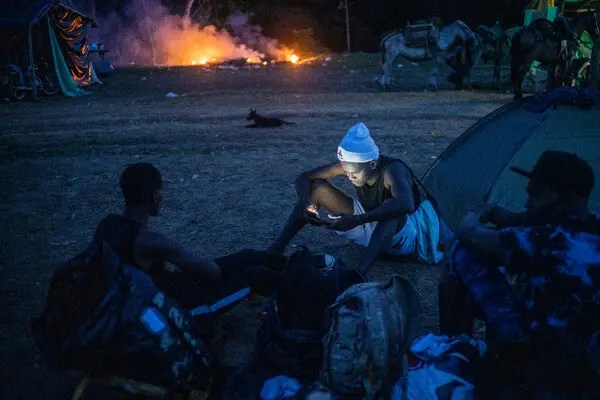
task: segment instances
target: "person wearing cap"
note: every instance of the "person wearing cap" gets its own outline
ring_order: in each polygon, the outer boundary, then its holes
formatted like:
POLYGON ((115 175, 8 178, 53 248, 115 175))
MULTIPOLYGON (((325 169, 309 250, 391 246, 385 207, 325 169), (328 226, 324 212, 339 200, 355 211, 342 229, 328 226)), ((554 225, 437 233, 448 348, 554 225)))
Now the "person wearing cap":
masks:
POLYGON ((439 220, 432 204, 428 199, 423 187, 406 164, 399 160, 380 155, 378 148, 364 123, 358 123, 349 129, 337 149, 337 161, 300 174, 294 183, 299 199, 285 226, 267 251, 282 255, 293 237, 308 223, 338 231, 366 248, 358 267, 363 273, 367 272, 377 257, 384 253, 400 255, 414 255, 424 262, 437 263, 443 255, 439 248, 439 220), (345 175, 356 189, 356 197, 352 197, 330 183, 329 179, 345 175), (318 211, 325 208, 329 213, 327 217, 320 219, 318 211))
POLYGON ((486 336, 497 346, 501 359, 510 358, 521 366, 526 380, 557 384, 568 391, 598 383, 600 373, 600 215, 590 213, 588 201, 595 184, 592 167, 577 155, 561 151, 545 151, 530 171, 517 167, 510 168, 527 179, 525 212, 515 212, 496 206, 484 206, 468 211, 456 232, 458 240, 448 257, 448 270, 439 287, 440 332, 449 335, 464 333, 472 334, 474 316, 486 322, 486 336), (586 357, 573 356, 578 351, 586 357))

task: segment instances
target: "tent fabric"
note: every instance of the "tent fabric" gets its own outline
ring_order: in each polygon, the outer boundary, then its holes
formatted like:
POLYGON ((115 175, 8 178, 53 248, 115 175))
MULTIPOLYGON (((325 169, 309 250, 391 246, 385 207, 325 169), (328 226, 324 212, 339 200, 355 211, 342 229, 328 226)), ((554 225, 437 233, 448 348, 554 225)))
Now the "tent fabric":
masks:
POLYGON ((90 67, 88 38, 87 31, 88 24, 85 18, 60 6, 48 18, 53 22, 48 24, 52 26, 56 34, 60 39, 59 41, 61 49, 74 81, 80 86, 86 86, 94 82, 90 67))
MULTIPOLYGON (((518 166, 529 170, 544 150, 562 150, 576 153, 591 164, 598 178, 600 175, 600 93, 589 91, 588 102, 583 102, 584 106, 573 104, 573 98, 586 97, 580 88, 562 88, 513 102, 494 111, 469 128, 444 151, 428 171, 424 179, 425 186, 436 199, 443 218, 451 228, 455 229, 469 207, 485 202, 496 204, 515 210, 523 209, 526 196, 526 179, 510 171, 510 166, 518 166)), ((590 201, 591 211, 600 211, 600 189, 594 189, 590 201)))
POLYGON ((53 5, 59 5, 88 19, 94 19, 94 2, 89 0, 2 0, 0 3, 0 27, 11 28, 22 28, 39 21, 53 5))
POLYGON ((87 92, 79 87, 74 79, 68 64, 65 59, 61 50, 60 45, 53 28, 49 25, 50 44, 52 49, 52 55, 56 74, 59 85, 63 94, 68 97, 77 97, 75 96, 86 94, 87 92))

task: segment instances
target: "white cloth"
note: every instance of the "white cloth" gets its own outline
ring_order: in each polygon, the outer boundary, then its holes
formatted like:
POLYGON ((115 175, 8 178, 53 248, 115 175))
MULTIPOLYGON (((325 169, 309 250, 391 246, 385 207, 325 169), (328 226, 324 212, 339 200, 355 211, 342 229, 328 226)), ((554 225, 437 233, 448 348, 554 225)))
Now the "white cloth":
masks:
POLYGON ((340 161, 349 162, 362 163, 379 159, 379 149, 370 135, 370 133, 367 127, 364 123, 360 122, 350 128, 338 146, 337 156, 340 161))
POLYGON ((452 391, 451 400, 469 400, 474 399, 474 385, 455 375, 438 369, 433 364, 426 367, 408 372, 407 381, 400 380, 393 388, 391 396, 391 400, 401 400, 405 399, 412 400, 438 400, 439 398, 436 392, 437 389, 446 385, 452 385, 452 391))
MULTIPOLYGON (((406 222, 402 229, 394 235, 390 249, 388 249, 388 253, 395 255, 415 255, 420 261, 431 264, 438 263, 443 257, 443 253, 437 249, 440 242, 440 224, 436 213, 430 201, 425 199, 414 212, 408 215, 406 222)), ((348 231, 338 233, 352 240, 363 247, 367 246, 376 226, 377 222, 370 222, 363 225, 360 225, 348 231)), ((354 209, 353 213, 357 215, 365 213, 363 206, 358 199, 353 198, 354 209)))

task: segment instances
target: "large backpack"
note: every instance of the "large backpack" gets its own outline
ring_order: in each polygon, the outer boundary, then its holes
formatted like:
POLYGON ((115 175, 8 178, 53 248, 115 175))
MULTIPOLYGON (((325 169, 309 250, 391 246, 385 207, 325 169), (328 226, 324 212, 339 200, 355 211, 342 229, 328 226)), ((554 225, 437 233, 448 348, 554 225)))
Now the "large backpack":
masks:
POLYGON ((151 278, 142 271, 124 262, 104 243, 94 243, 81 254, 56 268, 53 276, 43 312, 33 323, 32 330, 37 343, 50 367, 57 369, 75 369, 94 375, 112 375, 134 379, 175 389, 203 389, 210 379, 213 369, 213 359, 190 315, 156 287, 151 278))
POLYGON ((329 328, 323 339, 323 357, 321 369, 321 381, 331 389, 345 398, 356 396, 372 399, 389 392, 393 384, 402 373, 402 360, 407 347, 411 341, 420 331, 419 305, 416 293, 408 281, 394 274, 388 282, 371 282, 358 284, 351 287, 338 297, 335 303, 329 307, 330 315, 329 328))
POLYGON ((283 273, 277 292, 267 303, 264 321, 259 330, 257 338, 257 356, 268 375, 289 375, 304 381, 312 381, 318 377, 322 353, 322 338, 327 326, 326 317, 326 310, 345 289, 364 280, 358 272, 345 266, 343 262, 327 254, 314 254, 304 247, 291 255, 283 273))

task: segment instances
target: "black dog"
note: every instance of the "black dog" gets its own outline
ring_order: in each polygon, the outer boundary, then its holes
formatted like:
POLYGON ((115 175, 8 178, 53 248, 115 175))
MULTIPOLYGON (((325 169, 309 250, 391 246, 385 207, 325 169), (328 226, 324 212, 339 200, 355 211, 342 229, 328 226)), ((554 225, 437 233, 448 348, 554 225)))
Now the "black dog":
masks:
POLYGON ((294 124, 294 123, 284 121, 279 118, 271 118, 260 116, 255 110, 251 109, 249 114, 245 120, 254 120, 254 124, 246 125, 246 128, 251 128, 272 127, 278 127, 284 124, 294 124))

